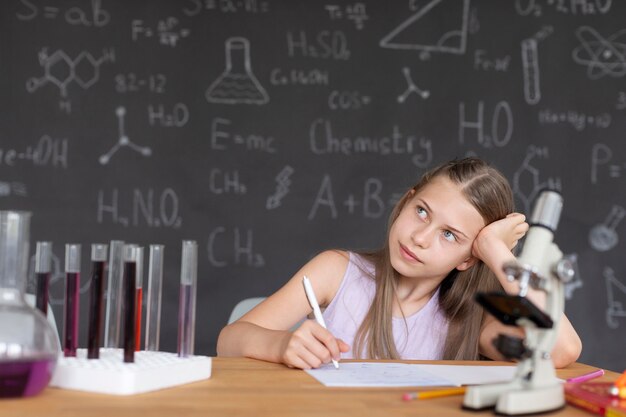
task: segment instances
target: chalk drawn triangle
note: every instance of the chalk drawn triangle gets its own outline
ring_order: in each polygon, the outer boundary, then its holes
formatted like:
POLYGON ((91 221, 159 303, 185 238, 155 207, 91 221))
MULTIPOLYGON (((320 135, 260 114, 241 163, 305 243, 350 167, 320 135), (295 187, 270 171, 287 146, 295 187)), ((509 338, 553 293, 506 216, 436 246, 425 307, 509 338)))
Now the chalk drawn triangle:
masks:
POLYGON ((622 283, 615 275, 613 269, 609 267, 605 267, 603 273, 605 279, 607 292, 608 304, 606 312, 606 318, 607 324, 610 328, 615 329, 620 326, 616 317, 626 317, 626 284, 622 283))
POLYGON ((457 54, 464 54, 466 49, 469 8, 470 0, 463 0, 462 6, 458 0, 432 0, 398 26, 382 39, 379 44, 382 48, 416 50, 427 52, 437 52, 457 54), (451 7, 445 8, 446 3, 451 7))

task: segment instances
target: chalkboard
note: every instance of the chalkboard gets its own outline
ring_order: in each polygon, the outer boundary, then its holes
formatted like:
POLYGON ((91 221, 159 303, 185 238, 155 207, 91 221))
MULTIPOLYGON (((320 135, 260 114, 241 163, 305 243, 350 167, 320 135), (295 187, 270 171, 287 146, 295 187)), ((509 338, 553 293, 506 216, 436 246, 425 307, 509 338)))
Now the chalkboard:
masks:
MULTIPOLYGON (((83 244, 82 311, 86 317, 89 280, 89 244, 117 239, 146 246, 156 243, 166 245, 161 349, 173 351, 176 347, 181 241, 196 240, 199 248, 196 353, 214 355, 217 336, 239 299, 267 295, 281 286, 310 257, 328 247, 363 249, 381 246, 389 213, 398 196, 431 166, 456 157, 478 155, 502 170, 513 185, 518 210, 528 214, 540 188, 551 187, 561 190, 565 203, 556 239, 564 253, 576 256, 576 279, 567 286, 566 312, 584 341, 581 361, 621 372, 626 366, 626 272, 624 235, 626 148, 626 3, 609 0, 521 0, 499 1, 442 0, 372 1, 172 0, 121 1, 9 0, 0 3, 0 208, 33 211, 31 241, 48 240, 54 243, 55 268, 51 299, 58 322, 62 316, 64 243, 83 244)), ((80 339, 87 338, 83 322, 80 339)))

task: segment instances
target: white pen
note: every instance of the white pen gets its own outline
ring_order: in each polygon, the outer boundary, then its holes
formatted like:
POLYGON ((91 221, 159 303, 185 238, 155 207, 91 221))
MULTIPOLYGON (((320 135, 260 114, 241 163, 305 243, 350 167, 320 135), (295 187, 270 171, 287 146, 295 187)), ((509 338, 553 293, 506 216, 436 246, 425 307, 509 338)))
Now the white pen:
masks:
MULTIPOLYGON (((305 292, 307 299, 313 310, 314 316, 316 320, 319 325, 326 329, 326 325, 316 298, 314 291, 308 278, 305 275, 303 278, 303 284, 305 292)), ((333 359, 332 360, 335 368, 338 369, 339 367, 337 360, 333 359)))

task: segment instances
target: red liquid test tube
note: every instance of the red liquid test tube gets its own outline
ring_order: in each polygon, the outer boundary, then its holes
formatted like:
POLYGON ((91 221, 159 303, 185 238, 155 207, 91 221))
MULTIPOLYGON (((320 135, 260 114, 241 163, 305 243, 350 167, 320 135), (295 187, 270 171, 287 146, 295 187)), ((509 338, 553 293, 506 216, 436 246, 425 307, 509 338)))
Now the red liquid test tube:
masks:
POLYGON ((141 346, 142 322, 142 310, 143 290, 142 283, 143 279, 144 247, 137 247, 136 260, 136 273, 135 296, 136 301, 135 338, 135 351, 139 351, 141 346))
POLYGON ((91 277, 88 340, 88 359, 99 359, 99 352, 102 328, 103 316, 103 296, 107 254, 108 244, 92 244, 91 249, 91 258, 92 266, 91 277))
POLYGON ((129 363, 134 362, 135 342, 135 329, 136 311, 135 307, 136 295, 136 262, 137 246, 130 244, 124 246, 124 275, 123 273, 124 294, 123 298, 124 304, 124 329, 123 338, 124 348, 124 362, 129 363))

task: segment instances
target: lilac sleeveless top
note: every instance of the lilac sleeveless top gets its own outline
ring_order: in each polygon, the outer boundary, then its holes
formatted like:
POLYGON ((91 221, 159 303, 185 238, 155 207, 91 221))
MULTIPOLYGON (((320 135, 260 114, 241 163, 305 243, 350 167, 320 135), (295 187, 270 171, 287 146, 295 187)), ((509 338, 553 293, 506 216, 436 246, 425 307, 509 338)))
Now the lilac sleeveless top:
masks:
MULTIPOLYGON (((373 265, 355 253, 350 252, 350 258, 347 269, 335 297, 327 307, 323 314, 328 330, 336 337, 341 339, 353 348, 356 333, 372 303, 375 291, 374 272, 373 265)), ((438 289, 424 307, 417 312, 404 319, 400 317, 392 317, 393 335, 396 347, 402 359, 438 360, 442 358, 448 326, 448 322, 439 306, 439 291, 438 289)), ((342 354, 342 358, 349 359, 359 357, 364 358, 364 354, 356 355, 352 350, 342 354)))

